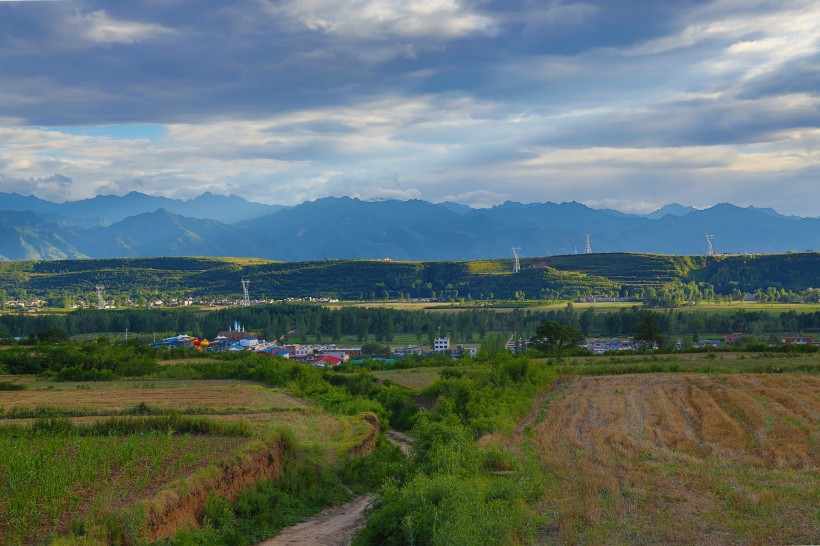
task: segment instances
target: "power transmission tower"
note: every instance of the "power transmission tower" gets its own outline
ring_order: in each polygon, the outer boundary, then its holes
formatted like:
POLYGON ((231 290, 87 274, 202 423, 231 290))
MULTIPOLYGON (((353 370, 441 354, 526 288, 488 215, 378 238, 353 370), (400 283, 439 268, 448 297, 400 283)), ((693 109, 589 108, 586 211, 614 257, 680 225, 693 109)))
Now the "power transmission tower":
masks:
POLYGON ((705 237, 707 242, 708 248, 708 256, 714 256, 713 239, 714 241, 715 235, 713 234, 706 234, 705 237))
POLYGON ((591 254, 592 252, 590 237, 590 234, 586 234, 586 239, 585 254, 591 254))
POLYGON ((243 296, 242 307, 250 307, 250 301, 248 287, 250 281, 243 279, 241 281, 243 289, 243 296))
POLYGON ((519 256, 517 252, 521 250, 521 248, 519 247, 513 247, 512 249, 514 257, 514 261, 513 272, 517 274, 520 270, 520 263, 519 256))
POLYGON ((104 285, 96 285, 97 298, 98 302, 97 303, 97 309, 101 310, 105 308, 104 291, 104 285))

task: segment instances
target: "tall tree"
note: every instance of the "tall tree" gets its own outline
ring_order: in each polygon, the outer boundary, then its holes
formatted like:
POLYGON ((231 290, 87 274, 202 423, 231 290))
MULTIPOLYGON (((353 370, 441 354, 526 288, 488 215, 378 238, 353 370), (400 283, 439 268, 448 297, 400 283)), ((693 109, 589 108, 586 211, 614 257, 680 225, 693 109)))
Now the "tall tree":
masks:
POLYGON ((534 348, 551 353, 560 354, 563 349, 577 346, 585 340, 584 336, 580 331, 573 327, 564 325, 554 321, 549 321, 542 324, 536 328, 536 334, 532 344, 534 348))

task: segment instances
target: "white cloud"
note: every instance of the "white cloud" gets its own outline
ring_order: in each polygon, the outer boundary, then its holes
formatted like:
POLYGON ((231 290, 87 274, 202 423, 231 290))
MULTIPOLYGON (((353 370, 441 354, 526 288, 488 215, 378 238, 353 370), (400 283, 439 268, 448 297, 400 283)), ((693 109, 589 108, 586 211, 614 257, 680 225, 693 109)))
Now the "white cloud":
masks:
POLYGON ((87 42, 100 45, 125 44, 132 44, 151 39, 156 37, 174 33, 172 29, 157 24, 120 20, 110 17, 105 11, 101 10, 85 13, 78 10, 67 20, 69 34, 78 36, 87 42))
POLYGON ((495 29, 495 22, 488 16, 472 10, 459 0, 290 0, 281 5, 268 3, 271 13, 278 15, 283 13, 312 30, 343 37, 362 39, 401 39, 434 38, 451 39, 477 34, 492 34, 495 29))
POLYGON ((454 202, 468 205, 474 208, 488 208, 505 202, 509 200, 508 196, 494 191, 486 190, 475 190, 455 195, 450 195, 436 199, 435 200, 436 203, 448 202, 454 202))

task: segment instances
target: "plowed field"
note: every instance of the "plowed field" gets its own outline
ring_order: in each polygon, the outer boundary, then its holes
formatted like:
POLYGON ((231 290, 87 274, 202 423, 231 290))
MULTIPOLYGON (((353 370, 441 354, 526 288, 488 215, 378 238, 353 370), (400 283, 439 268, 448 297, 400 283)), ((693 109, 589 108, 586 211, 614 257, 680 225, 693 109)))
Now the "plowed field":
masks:
POLYGON ((820 543, 820 377, 808 375, 637 375, 573 378, 561 380, 520 430, 520 440, 532 446, 547 477, 547 492, 542 510, 549 520, 539 537, 539 543, 617 543, 732 544, 820 543))

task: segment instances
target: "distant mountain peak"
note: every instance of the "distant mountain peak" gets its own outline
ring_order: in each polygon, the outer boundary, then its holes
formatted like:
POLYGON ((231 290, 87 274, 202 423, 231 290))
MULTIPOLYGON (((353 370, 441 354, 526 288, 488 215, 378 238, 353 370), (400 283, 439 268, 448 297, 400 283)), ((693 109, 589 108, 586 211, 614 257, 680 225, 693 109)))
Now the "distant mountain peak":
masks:
POLYGON ((670 215, 678 217, 683 217, 693 212, 695 212, 699 209, 689 206, 685 206, 675 202, 663 206, 663 207, 645 216, 646 218, 655 219, 659 219, 665 216, 670 215))

